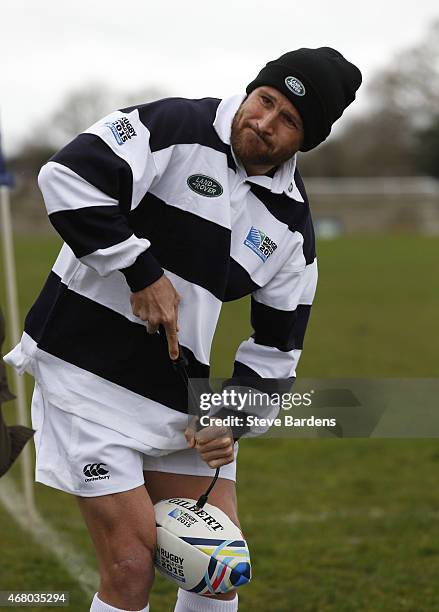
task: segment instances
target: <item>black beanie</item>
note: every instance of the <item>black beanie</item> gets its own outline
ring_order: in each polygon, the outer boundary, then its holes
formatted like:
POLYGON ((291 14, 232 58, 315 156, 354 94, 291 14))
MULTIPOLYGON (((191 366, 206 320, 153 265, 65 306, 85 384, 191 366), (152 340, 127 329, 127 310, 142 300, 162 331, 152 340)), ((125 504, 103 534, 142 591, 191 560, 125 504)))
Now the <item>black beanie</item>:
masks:
POLYGON ((327 46, 315 49, 302 48, 285 54, 266 65, 246 88, 247 95, 259 87, 265 85, 274 87, 289 99, 300 114, 304 127, 304 141, 300 151, 309 151, 325 140, 330 133, 333 123, 340 118, 346 107, 355 100, 355 93, 362 83, 361 71, 353 64, 348 61, 337 51, 327 46))

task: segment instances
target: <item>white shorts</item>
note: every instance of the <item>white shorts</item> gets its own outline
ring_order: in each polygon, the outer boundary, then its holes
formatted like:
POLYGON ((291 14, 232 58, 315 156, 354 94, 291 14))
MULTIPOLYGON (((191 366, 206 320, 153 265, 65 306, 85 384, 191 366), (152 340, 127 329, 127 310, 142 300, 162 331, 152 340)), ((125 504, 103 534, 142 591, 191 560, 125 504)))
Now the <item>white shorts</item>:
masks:
MULTIPOLYGON (((36 432, 34 437, 36 452, 36 462, 35 477, 36 481, 78 496, 91 497, 126 491, 144 484, 143 470, 146 470, 213 477, 215 473, 199 456, 195 449, 185 449, 158 456, 151 455, 157 450, 116 431, 65 411, 52 404, 44 397, 38 384, 36 384, 32 400, 32 425, 36 432)), ((235 462, 221 467, 220 477, 236 481, 236 459, 239 443, 235 443, 235 462)))

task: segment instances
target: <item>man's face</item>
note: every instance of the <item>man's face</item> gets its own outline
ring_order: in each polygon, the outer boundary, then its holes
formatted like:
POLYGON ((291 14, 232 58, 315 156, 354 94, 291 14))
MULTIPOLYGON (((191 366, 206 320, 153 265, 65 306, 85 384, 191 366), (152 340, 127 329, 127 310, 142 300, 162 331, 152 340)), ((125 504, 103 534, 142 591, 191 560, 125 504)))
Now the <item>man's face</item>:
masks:
POLYGON ((260 174, 290 159, 301 147, 304 136, 303 125, 300 115, 288 98, 276 89, 269 86, 263 86, 256 89, 245 99, 236 113, 232 123, 231 142, 234 151, 246 169, 256 174, 260 174))

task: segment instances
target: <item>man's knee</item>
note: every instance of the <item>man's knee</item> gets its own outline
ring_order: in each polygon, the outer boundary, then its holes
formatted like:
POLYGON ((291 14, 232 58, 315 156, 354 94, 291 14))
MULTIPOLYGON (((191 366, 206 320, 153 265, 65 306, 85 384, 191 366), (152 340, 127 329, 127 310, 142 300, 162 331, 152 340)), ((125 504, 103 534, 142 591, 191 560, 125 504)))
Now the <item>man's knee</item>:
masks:
POLYGON ((154 551, 150 546, 145 545, 131 548, 125 548, 124 552, 115 557, 111 554, 101 566, 101 577, 103 585, 115 590, 128 591, 144 590, 148 584, 150 588, 154 575, 154 551))
POLYGON ((154 558, 156 546, 156 532, 154 510, 145 488, 141 486, 129 491, 91 498, 77 498, 94 544, 101 574, 101 585, 106 591, 117 592, 144 593, 144 589, 150 588, 154 577, 154 558))
POLYGON ((157 540, 155 526, 152 526, 151 530, 146 533, 134 530, 130 535, 123 529, 117 529, 108 533, 107 550, 102 559, 102 577, 107 576, 113 584, 122 585, 130 584, 135 585, 136 583, 145 584, 146 578, 154 574, 154 560, 157 540))
POLYGON ((141 534, 134 532, 129 536, 120 529, 108 533, 107 549, 100 562, 100 572, 101 580, 99 592, 105 601, 118 608, 133 610, 143 609, 147 604, 154 579, 155 534, 141 534))

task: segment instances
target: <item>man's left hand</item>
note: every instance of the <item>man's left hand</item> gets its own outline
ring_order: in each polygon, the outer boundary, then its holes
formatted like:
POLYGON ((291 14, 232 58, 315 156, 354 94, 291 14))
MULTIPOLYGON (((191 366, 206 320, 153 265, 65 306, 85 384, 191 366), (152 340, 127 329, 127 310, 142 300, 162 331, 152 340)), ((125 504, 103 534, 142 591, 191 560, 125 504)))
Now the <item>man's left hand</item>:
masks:
POLYGON ((212 426, 206 427, 198 431, 196 429, 196 416, 192 421, 185 431, 185 435, 189 448, 195 448, 203 460, 212 468, 216 468, 233 462, 234 458, 234 441, 232 431, 230 427, 222 426, 212 426))

